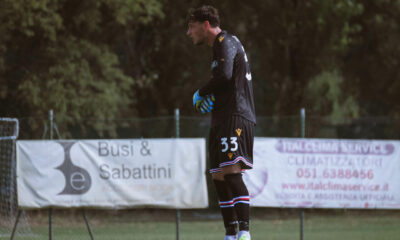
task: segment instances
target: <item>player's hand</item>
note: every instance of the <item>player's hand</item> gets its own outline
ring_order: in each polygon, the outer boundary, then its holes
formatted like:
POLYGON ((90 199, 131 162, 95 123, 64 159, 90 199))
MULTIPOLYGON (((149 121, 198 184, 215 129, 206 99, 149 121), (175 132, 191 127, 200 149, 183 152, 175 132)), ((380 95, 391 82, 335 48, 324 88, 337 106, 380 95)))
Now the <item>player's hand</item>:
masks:
POLYGON ((202 97, 199 94, 199 90, 198 90, 194 93, 193 98, 193 105, 196 111, 201 111, 203 114, 208 112, 212 111, 215 99, 214 95, 212 94, 202 97))
POLYGON ((214 104, 215 98, 213 94, 209 94, 211 95, 207 95, 201 102, 200 106, 200 110, 202 113, 203 114, 207 113, 213 110, 213 106, 214 104))

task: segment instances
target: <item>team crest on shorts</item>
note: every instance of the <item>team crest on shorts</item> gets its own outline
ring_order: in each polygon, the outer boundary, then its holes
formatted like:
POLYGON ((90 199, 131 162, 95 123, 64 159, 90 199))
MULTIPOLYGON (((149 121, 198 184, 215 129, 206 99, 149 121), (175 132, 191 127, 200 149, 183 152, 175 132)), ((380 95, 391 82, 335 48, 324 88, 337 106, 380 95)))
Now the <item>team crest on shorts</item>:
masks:
POLYGON ((240 137, 242 130, 243 129, 238 128, 235 130, 238 136, 240 137))
POLYGON ((234 154, 230 152, 230 153, 227 154, 229 159, 232 159, 233 155, 234 154))

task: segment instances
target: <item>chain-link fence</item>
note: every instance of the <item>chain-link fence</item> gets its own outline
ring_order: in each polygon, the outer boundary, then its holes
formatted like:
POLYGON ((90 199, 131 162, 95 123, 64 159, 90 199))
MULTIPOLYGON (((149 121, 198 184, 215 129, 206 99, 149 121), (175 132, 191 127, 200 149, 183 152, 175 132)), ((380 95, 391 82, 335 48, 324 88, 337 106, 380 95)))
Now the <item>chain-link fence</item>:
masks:
MULTIPOLYGON (((112 138, 116 139, 135 138, 165 138, 176 137, 176 120, 174 115, 161 117, 145 118, 103 119, 82 119, 80 125, 57 125, 57 116, 55 115, 54 122, 57 128, 53 138, 84 139, 112 138), (96 131, 96 128, 104 131, 96 131)), ((357 139, 400 139, 400 119, 384 117, 369 117, 354 119, 346 119, 334 120, 328 117, 312 116, 307 116, 305 120, 306 126, 306 137, 311 138, 357 139)), ((301 115, 297 116, 261 116, 257 118, 257 124, 255 128, 255 137, 301 137, 301 115)), ((49 138, 49 121, 47 116, 41 117, 25 117, 19 119, 21 128, 19 139, 38 139, 49 138)), ((179 120, 180 136, 184 138, 191 137, 208 137, 208 132, 210 125, 210 120, 208 116, 200 117, 180 116, 179 120)))

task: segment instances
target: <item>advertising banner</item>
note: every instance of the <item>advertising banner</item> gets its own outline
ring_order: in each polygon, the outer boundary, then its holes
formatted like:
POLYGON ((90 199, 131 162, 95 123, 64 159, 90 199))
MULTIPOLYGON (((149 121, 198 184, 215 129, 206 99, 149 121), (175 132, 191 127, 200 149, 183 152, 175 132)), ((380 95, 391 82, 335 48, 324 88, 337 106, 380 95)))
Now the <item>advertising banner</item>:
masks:
POLYGON ((205 139, 129 139, 127 140, 83 140, 49 141, 17 141, 17 169, 18 203, 21 208, 64 207, 90 207, 109 208, 154 207, 177 208, 183 209, 190 208, 208 208, 207 184, 206 186, 205 139))
POLYGON ((315 139, 256 138, 254 145, 254 169, 246 172, 243 176, 251 194, 251 205, 258 207, 289 207, 312 208, 361 208, 400 209, 400 141, 351 140, 315 139))

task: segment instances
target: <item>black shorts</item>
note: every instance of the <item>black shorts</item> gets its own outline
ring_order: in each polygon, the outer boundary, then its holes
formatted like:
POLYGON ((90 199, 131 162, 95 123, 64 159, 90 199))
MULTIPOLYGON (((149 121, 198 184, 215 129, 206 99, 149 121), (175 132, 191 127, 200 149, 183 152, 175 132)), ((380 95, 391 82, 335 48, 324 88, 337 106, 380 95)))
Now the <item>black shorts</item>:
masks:
POLYGON ((246 119, 239 116, 232 116, 229 120, 217 126, 211 128, 209 137, 210 173, 215 173, 221 171, 221 168, 225 166, 233 165, 239 162, 241 164, 242 170, 253 168, 253 162, 254 124, 246 119))

